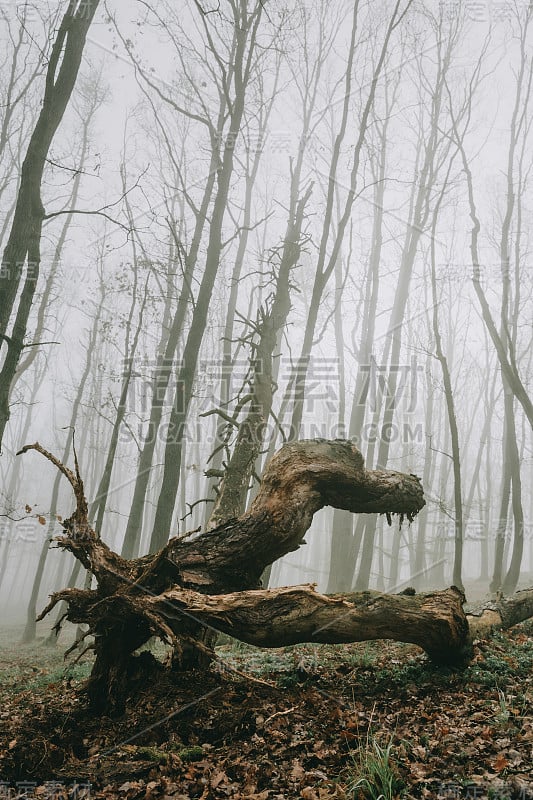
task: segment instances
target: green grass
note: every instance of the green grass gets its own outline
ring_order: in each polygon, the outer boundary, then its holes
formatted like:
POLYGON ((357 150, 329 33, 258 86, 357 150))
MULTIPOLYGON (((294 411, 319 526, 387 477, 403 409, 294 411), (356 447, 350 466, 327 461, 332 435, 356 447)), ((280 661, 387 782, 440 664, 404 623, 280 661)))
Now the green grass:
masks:
POLYGON ((369 727, 363 746, 351 753, 352 766, 351 770, 353 774, 348 780, 348 790, 355 800, 362 798, 366 800, 393 800, 400 795, 405 787, 399 776, 394 761, 392 735, 383 745, 379 740, 378 736, 372 733, 369 727))

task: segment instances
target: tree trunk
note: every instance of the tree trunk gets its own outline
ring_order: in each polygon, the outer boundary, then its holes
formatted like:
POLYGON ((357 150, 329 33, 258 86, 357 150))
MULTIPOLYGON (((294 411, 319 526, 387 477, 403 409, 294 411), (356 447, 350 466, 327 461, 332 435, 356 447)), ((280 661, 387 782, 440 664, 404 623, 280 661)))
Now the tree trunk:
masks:
MULTIPOLYGON (((435 391, 431 383, 431 372, 428 354, 426 365, 426 387, 427 397, 425 413, 426 437, 424 459, 424 467, 422 479, 423 486, 427 488, 432 485, 435 465, 431 447, 434 413, 434 395, 435 391)), ((426 540, 428 524, 428 507, 426 506, 422 511, 418 519, 418 527, 415 550, 414 569, 411 575, 411 585, 418 589, 427 581, 428 558, 426 540)))
POLYGON ((236 53, 235 58, 236 68, 234 72, 235 96, 231 107, 230 124, 224 147, 222 161, 217 173, 217 187, 211 219, 206 257, 206 265, 196 300, 189 330, 184 348, 170 420, 165 448, 163 477, 156 509, 149 550, 154 552, 160 549, 168 539, 179 485, 179 468, 186 421, 193 392, 197 363, 207 321, 210 303, 223 249, 222 230, 233 173, 235 154, 235 142, 240 132, 250 72, 249 67, 251 52, 255 49, 257 32, 263 8, 259 3, 250 13, 235 19, 236 53))
POLYGON ((358 23, 358 3, 354 4, 350 46, 344 83, 344 96, 341 122, 336 136, 328 174, 328 189, 316 269, 301 351, 294 372, 294 402, 291 423, 291 435, 296 438, 300 435, 303 413, 307 375, 317 320, 324 290, 330 278, 342 248, 346 228, 350 219, 357 189, 361 156, 374 105, 377 87, 387 55, 392 34, 409 9, 409 1, 401 11, 401 0, 397 0, 388 19, 384 35, 359 122, 358 136, 353 148, 349 177, 347 184, 348 189, 340 218, 333 235, 333 208, 338 178, 339 162, 348 122, 353 78, 352 74, 358 23))
MULTIPOLYGON (((214 188, 219 155, 217 150, 213 147, 209 168, 189 250, 185 258, 185 267, 180 295, 163 351, 158 359, 152 383, 152 397, 149 420, 141 452, 139 458, 132 501, 122 548, 122 555, 126 558, 135 557, 139 551, 145 503, 158 436, 165 406, 165 398, 171 377, 173 364, 179 340, 182 334, 190 300, 191 287, 197 263, 199 249, 214 188)), ((219 127, 224 116, 225 100, 218 115, 219 127)), ((163 330, 162 337, 167 334, 163 330)))
POLYGON ((274 390, 273 369, 274 350, 285 327, 290 308, 290 276, 299 259, 301 250, 301 232, 305 209, 311 193, 311 186, 302 197, 292 203, 273 298, 260 312, 256 328, 258 340, 254 346, 253 363, 253 381, 248 413, 240 425, 234 449, 218 489, 217 498, 207 526, 211 528, 242 514, 245 508, 249 484, 256 461, 262 449, 265 429, 271 415, 274 390))
MULTIPOLYGON (((36 612, 38 598, 54 528, 57 526, 57 506, 59 494, 60 474, 58 473, 54 482, 51 501, 49 526, 45 539, 42 544, 27 611, 26 623, 22 641, 28 643, 35 639, 36 631, 36 612)), ((63 464, 68 460, 71 448, 79 410, 92 362, 92 357, 100 321, 105 294, 105 288, 101 282, 100 289, 100 298, 86 351, 86 360, 72 407, 67 439, 63 454, 63 464)), ((60 262, 62 249, 70 226, 73 215, 68 215, 57 244, 50 274, 47 279, 45 290, 39 309, 37 331, 43 331, 45 323, 45 314, 54 283, 57 267, 60 262)), ((69 203, 70 209, 75 207, 88 144, 88 131, 89 119, 83 125, 81 156, 79 162, 79 170, 75 177, 69 203)), ((17 376, 31 365, 33 358, 30 354, 26 362, 21 363, 17 376)))
MULTIPOLYGON (((379 270, 383 241, 383 225, 385 186, 387 134, 389 111, 389 107, 382 128, 378 162, 374 169, 376 184, 374 188, 374 212, 371 248, 366 277, 366 286, 363 316, 361 327, 361 343, 358 355, 358 369, 349 422, 348 436, 351 440, 360 442, 364 419, 374 338, 379 287, 379 270)), ((358 550, 354 545, 354 527, 353 518, 346 512, 337 509, 334 513, 333 520, 330 566, 328 580, 328 592, 346 590, 351 587, 358 550)))
MULTIPOLYGON (((170 590, 190 589, 196 592, 215 594, 257 589, 264 567, 300 546, 316 512, 327 504, 354 512, 396 514, 411 520, 424 504, 421 484, 415 476, 389 471, 366 471, 361 453, 349 442, 313 440, 286 444, 273 458, 265 470, 259 491, 249 511, 236 520, 225 523, 194 538, 173 539, 157 554, 128 562, 111 551, 89 524, 87 504, 77 466, 75 474, 37 444, 27 446, 22 450, 37 449, 60 469, 74 488, 77 502, 76 512, 62 524, 67 535, 58 539, 61 547, 71 551, 96 578, 96 590, 68 589, 54 594, 49 609, 64 599, 68 604, 67 618, 74 622, 88 624, 91 633, 98 633, 97 645, 100 649, 95 674, 101 689, 102 669, 109 675, 109 689, 116 681, 105 648, 105 641, 111 636, 115 653, 118 641, 122 642, 121 668, 125 670, 127 656, 151 635, 160 635, 175 646, 175 663, 179 664, 183 646, 203 651, 201 623, 178 612, 174 621, 155 612, 147 603, 170 590)), ((105 702, 116 703, 110 691, 105 702)))
POLYGON ((27 325, 39 274, 41 233, 45 212, 41 197, 41 186, 44 169, 50 147, 73 91, 81 62, 86 36, 100 0, 80 3, 71 0, 62 21, 52 48, 46 76, 45 89, 41 110, 29 143, 22 167, 18 195, 9 237, 3 254, 0 278, 0 337, 7 345, 7 352, 0 375, 0 446, 9 416, 9 394, 23 348, 27 325), (24 264, 26 272, 11 335, 5 335, 15 304, 24 264))
POLYGON ((173 645, 173 668, 188 669, 190 654, 202 653, 206 664, 215 656, 209 642, 219 630, 258 645, 274 647, 301 642, 343 642, 388 638, 419 644, 438 664, 465 664, 471 653, 471 635, 482 635, 492 626, 508 626, 533 614, 533 591, 526 592, 483 610, 469 620, 463 612, 464 594, 456 588, 413 597, 413 590, 393 596, 369 592, 328 597, 318 594, 312 586, 258 590, 260 576, 268 563, 300 546, 316 512, 327 504, 354 512, 396 514, 411 521, 425 503, 418 477, 390 471, 367 471, 360 452, 348 441, 309 440, 284 445, 266 467, 258 494, 247 513, 197 537, 174 538, 157 554, 127 561, 109 549, 88 523, 88 508, 76 459, 74 473, 38 444, 26 446, 21 452, 35 449, 53 463, 69 480, 76 496, 76 510, 63 524, 65 535, 57 539, 60 546, 69 551, 96 577, 96 589, 68 589, 55 593, 41 618, 62 600, 68 602, 67 620, 89 626, 87 633, 95 636, 96 659, 87 689, 93 708, 110 713, 122 713, 129 693, 132 670, 153 669, 156 663, 146 654, 135 658, 132 653, 155 635, 173 645))
POLYGON ((453 583, 462 589, 463 530, 463 511, 461 465, 459 438, 455 401, 450 370, 447 357, 443 348, 439 319, 439 307, 440 301, 437 291, 436 256, 435 245, 438 219, 441 205, 448 183, 450 171, 453 161, 450 161, 446 176, 434 210, 431 231, 430 256, 430 264, 432 295, 432 310, 433 332, 435 343, 435 355, 441 366, 447 414, 451 440, 454 483, 454 546, 453 583))

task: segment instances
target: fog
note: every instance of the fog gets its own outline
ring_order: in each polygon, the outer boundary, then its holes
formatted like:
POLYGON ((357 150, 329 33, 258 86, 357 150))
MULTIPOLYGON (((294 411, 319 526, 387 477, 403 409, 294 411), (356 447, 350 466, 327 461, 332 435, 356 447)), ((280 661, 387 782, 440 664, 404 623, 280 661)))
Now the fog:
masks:
MULTIPOLYGON (((37 441, 72 468, 76 451, 93 523, 109 547, 138 556, 154 550, 154 541, 206 526, 250 401, 260 375, 273 391, 271 407, 254 435, 260 437, 243 509, 250 505, 266 460, 287 440, 351 438, 369 467, 417 474, 423 483, 427 506, 411 524, 324 509, 316 515, 303 547, 273 564, 269 586, 314 582, 323 591, 427 589, 462 583, 468 598, 530 584, 533 571, 531 212, 532 13, 528 3, 302 1, 258 4, 249 0, 174 4, 158 2, 100 4, 89 28, 78 77, 47 155, 41 186, 43 209, 39 270, 26 251, 12 302, 3 294, 2 377, 9 414, 1 442, 0 601, 3 623, 20 624, 43 608, 50 593, 68 585, 75 559, 49 543, 74 508, 72 490, 63 478, 54 492, 57 470, 36 452, 16 455, 23 445, 37 441), (32 269, 36 278, 19 358, 10 374, 11 343, 32 269), (258 352, 263 324, 276 317, 271 361, 258 352), (132 502, 142 474, 147 480, 139 514, 132 502), (145 469, 138 464, 148 441, 154 446, 145 469)), ((43 101, 47 65, 64 9, 54 4, 3 4, 0 129, 0 231, 4 256, 1 280, 7 284, 15 268, 7 256, 26 153, 43 101)))

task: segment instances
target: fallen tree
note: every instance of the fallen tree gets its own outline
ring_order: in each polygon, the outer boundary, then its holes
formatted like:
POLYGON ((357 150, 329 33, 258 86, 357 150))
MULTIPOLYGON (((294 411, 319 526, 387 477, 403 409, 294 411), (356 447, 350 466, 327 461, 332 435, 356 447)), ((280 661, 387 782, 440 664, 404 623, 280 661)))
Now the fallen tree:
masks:
POLYGON ((172 668, 178 670, 207 665, 214 656, 212 647, 218 632, 225 632, 244 641, 269 648, 301 642, 339 643, 384 638, 416 643, 436 662, 456 665, 469 661, 473 636, 495 625, 506 627, 533 615, 533 592, 524 592, 468 618, 463 609, 464 596, 458 588, 426 594, 385 595, 374 592, 329 596, 317 593, 312 585, 262 590, 259 579, 266 566, 301 545, 315 513, 326 504, 356 513, 380 513, 412 521, 424 504, 422 487, 417 476, 384 470, 366 471, 361 453, 348 441, 307 440, 284 445, 266 466, 257 496, 247 512, 208 531, 171 539, 158 553, 127 561, 111 550, 89 524, 87 503, 77 461, 73 472, 37 443, 24 447, 20 453, 35 449, 53 463, 69 480, 76 498, 76 509, 62 524, 66 534, 56 539, 59 546, 73 553, 96 578, 96 589, 65 589, 54 594, 39 620, 61 601, 67 602, 66 619, 87 625, 96 657, 87 688, 92 706, 110 713, 122 713, 128 693, 128 679, 136 658, 133 654, 154 635, 173 646, 172 668))

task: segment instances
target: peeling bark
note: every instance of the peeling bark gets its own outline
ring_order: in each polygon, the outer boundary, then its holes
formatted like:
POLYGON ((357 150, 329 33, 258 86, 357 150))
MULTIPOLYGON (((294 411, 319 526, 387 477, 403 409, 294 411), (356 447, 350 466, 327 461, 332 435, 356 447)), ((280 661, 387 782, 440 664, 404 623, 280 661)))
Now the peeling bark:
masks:
POLYGON ((357 513, 382 513, 412 520, 425 503, 420 482, 416 476, 390 471, 367 471, 361 454, 352 443, 342 440, 305 440, 284 445, 271 460, 264 471, 259 491, 248 512, 237 519, 227 522, 191 541, 178 541, 170 550, 181 571, 181 586, 201 586, 204 592, 233 591, 257 587, 263 570, 274 561, 300 546, 316 512, 327 505, 357 513))

